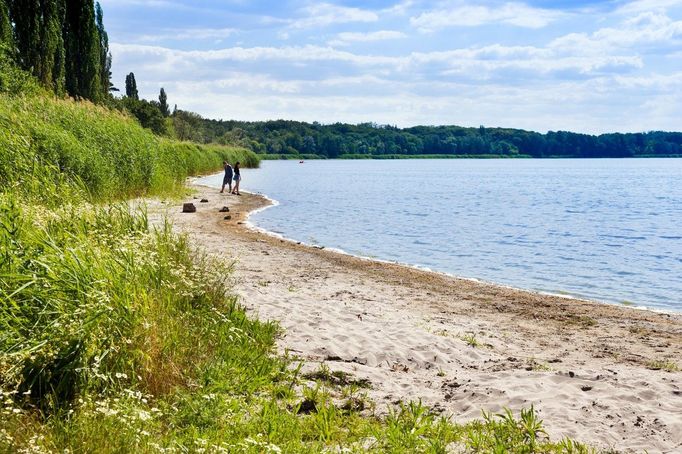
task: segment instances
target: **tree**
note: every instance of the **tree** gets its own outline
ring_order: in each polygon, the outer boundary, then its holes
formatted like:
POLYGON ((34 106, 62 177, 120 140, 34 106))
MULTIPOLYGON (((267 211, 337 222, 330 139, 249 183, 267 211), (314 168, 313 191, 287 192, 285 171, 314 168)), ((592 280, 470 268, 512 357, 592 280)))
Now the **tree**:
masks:
POLYGON ((128 111, 135 116, 143 127, 150 129, 157 135, 165 135, 167 132, 165 121, 159 110, 157 105, 145 100, 139 100, 129 97, 124 99, 124 104, 128 111))
POLYGON ((108 39, 108 35, 103 24, 103 11, 99 2, 95 4, 96 25, 99 37, 100 78, 100 82, 104 96, 108 96, 110 91, 118 91, 111 82, 111 71, 112 57, 109 50, 108 39))
POLYGON ((0 5, 0 38, 4 43, 11 39, 16 46, 18 63, 24 69, 32 74, 45 86, 60 94, 64 93, 64 49, 62 31, 62 26, 64 18, 64 0, 14 0, 8 9, 4 0, 0 5), (7 36, 7 19, 10 23, 9 33, 12 33, 11 22, 14 22, 14 38, 7 36))
POLYGON ((164 117, 168 117, 170 114, 170 110, 169 106, 167 102, 167 96, 165 91, 163 87, 160 89, 159 100, 159 108, 161 112, 164 117))
POLYGON ((63 95, 65 90, 65 53, 63 35, 63 26, 65 10, 65 5, 63 0, 41 0, 42 18, 40 33, 41 40, 39 74, 37 74, 43 85, 52 89, 56 94, 63 95))
POLYGON ((13 0, 9 5, 10 20, 14 23, 14 35, 17 52, 17 60, 20 67, 36 76, 39 78, 40 54, 40 33, 42 18, 40 0, 13 0))
POLYGON ((131 72, 126 76, 125 85, 126 96, 132 99, 139 100, 139 96, 138 92, 134 73, 131 72))
POLYGON ((66 89, 71 96, 89 99, 95 102, 102 100, 104 92, 101 81, 100 45, 99 33, 96 26, 96 22, 93 0, 67 0, 64 24, 64 39, 66 58, 66 89))
POLYGON ((0 0, 0 45, 4 45, 7 49, 13 50, 14 46, 13 31, 10 18, 10 12, 7 4, 4 0, 0 0))

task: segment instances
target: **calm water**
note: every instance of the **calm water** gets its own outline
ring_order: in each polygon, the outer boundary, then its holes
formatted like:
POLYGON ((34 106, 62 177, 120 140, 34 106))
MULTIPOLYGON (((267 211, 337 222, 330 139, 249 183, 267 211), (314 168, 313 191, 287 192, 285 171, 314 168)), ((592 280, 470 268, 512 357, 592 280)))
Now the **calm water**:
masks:
MULTIPOLYGON (((520 287, 617 303, 625 301, 652 308, 682 311, 682 159, 633 159, 629 160, 414 160, 380 161, 265 161, 259 170, 243 170, 243 189, 268 195, 281 204, 252 216, 251 221, 257 226, 303 242, 337 248, 353 254, 401 262, 455 274, 520 287)), ((202 183, 220 186, 222 175, 205 178, 202 183)))

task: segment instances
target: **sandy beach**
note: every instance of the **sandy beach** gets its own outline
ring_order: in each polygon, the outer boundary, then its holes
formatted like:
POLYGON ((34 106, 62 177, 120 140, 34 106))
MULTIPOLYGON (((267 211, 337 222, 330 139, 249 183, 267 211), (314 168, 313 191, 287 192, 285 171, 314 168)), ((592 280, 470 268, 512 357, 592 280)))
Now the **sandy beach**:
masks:
POLYGON ((277 320, 285 331, 277 346, 306 361, 305 371, 317 369, 321 363, 371 381, 370 395, 380 413, 400 401, 420 400, 460 423, 481 416, 481 410, 496 412, 508 407, 515 411, 534 405, 553 440, 567 436, 600 448, 613 448, 622 452, 682 452, 682 372, 674 369, 682 367, 682 314, 665 314, 529 292, 419 270, 401 265, 367 260, 284 240, 250 229, 245 221, 249 213, 270 203, 265 198, 247 193, 240 197, 220 193, 214 188, 195 187, 197 213, 181 213, 181 202, 148 202, 152 220, 166 213, 178 230, 189 233, 193 246, 226 261, 235 262, 235 286, 243 304, 258 318, 277 320), (230 213, 218 213, 222 206, 229 206, 230 213))

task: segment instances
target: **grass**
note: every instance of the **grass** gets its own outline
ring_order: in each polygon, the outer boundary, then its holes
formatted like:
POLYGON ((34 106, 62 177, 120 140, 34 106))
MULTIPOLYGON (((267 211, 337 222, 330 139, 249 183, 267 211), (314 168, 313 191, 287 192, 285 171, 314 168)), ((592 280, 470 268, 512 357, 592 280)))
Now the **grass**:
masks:
POLYGON ((151 227, 144 209, 134 210, 116 200, 138 194, 167 194, 180 189, 186 175, 214 170, 224 158, 256 164, 245 151, 158 140, 125 115, 86 103, 52 99, 26 81, 27 93, 9 95, 7 87, 21 87, 21 73, 12 71, 9 78, 0 64, 0 265, 0 452, 241 452, 245 453, 370 452, 444 452, 455 449, 473 452, 589 452, 588 448, 572 441, 550 442, 532 407, 515 416, 510 411, 463 425, 436 414, 419 402, 401 403, 385 416, 377 415, 365 392, 366 382, 327 368, 304 377, 294 359, 274 353, 279 326, 247 317, 228 284, 232 269, 191 248, 186 237, 175 234, 169 223, 151 227))
POLYGON ((647 368, 654 370, 663 370, 669 372, 676 372, 680 370, 680 369, 676 362, 669 360, 654 360, 647 363, 647 368))
POLYGON ((477 340, 476 335, 475 333, 467 333, 463 335, 462 334, 461 338, 467 345, 471 347, 476 348, 480 346, 480 342, 477 340))

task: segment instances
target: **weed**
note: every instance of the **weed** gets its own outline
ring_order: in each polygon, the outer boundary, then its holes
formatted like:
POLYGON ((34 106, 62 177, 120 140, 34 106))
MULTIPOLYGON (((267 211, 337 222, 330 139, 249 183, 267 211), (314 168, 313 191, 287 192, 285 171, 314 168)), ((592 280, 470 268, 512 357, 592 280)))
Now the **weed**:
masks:
POLYGON ((331 371, 327 365, 323 363, 320 366, 318 370, 304 375, 305 378, 312 380, 319 380, 331 385, 340 387, 353 386, 360 388, 370 388, 371 384, 369 380, 365 379, 354 379, 351 374, 341 371, 331 371))
POLYGON ((647 363, 647 368, 654 370, 663 370, 669 372, 675 372, 680 370, 678 364, 671 360, 654 360, 647 363))
POLYGON ((475 333, 469 333, 462 335, 461 338, 467 345, 475 348, 479 346, 480 346, 480 344, 477 339, 475 333))

